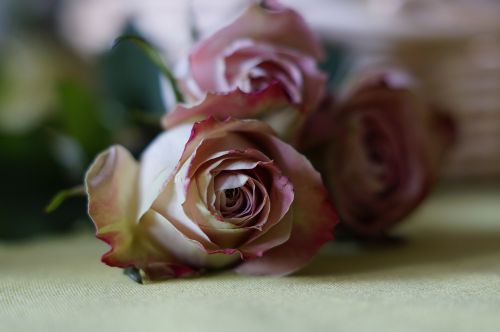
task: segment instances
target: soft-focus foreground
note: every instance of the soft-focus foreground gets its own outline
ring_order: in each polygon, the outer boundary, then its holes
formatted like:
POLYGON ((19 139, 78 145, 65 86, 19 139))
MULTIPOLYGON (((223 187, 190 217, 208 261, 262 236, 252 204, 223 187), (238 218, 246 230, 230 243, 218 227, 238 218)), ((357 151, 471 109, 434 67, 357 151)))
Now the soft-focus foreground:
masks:
POLYGON ((139 330, 160 331, 171 328, 184 331, 238 331, 302 331, 306 330, 347 332, 360 330, 409 332, 432 331, 468 332, 472 330, 496 332, 500 323, 498 314, 500 279, 500 225, 498 221, 498 198, 500 191, 483 189, 478 191, 439 192, 407 223, 396 229, 392 240, 360 246, 347 242, 330 244, 307 269, 294 276, 282 278, 243 277, 230 273, 142 286, 124 278, 120 271, 106 267, 94 258, 106 248, 104 244, 96 246, 94 238, 89 234, 60 238, 44 238, 29 244, 1 245, 0 250, 1 273, 0 278, 0 330, 5 331, 70 331, 80 332, 96 330, 130 332, 139 330))

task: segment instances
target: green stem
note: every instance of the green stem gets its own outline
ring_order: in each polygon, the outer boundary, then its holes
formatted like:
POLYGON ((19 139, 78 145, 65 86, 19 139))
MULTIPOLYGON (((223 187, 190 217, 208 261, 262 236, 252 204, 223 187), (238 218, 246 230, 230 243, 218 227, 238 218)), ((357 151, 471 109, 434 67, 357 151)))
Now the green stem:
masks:
POLYGON ((178 86, 175 78, 171 71, 165 63, 161 55, 149 42, 142 38, 138 36, 129 35, 125 35, 117 38, 114 43, 113 48, 117 47, 120 44, 125 41, 129 41, 133 43, 139 47, 158 68, 165 78, 168 80, 172 87, 177 103, 184 103, 184 98, 178 86))
POLYGON ((61 191, 54 196, 46 207, 45 210, 46 213, 51 213, 57 209, 66 199, 77 196, 84 196, 86 193, 84 185, 80 185, 75 187, 61 191))

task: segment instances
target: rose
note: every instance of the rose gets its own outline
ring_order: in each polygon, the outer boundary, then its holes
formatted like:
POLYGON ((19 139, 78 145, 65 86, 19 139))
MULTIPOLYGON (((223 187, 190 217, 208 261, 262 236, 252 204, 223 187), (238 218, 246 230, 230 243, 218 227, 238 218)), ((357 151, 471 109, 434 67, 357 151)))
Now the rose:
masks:
MULTIPOLYGON (((191 101, 199 101, 205 98, 207 93, 218 94, 230 94, 233 99, 244 93, 253 94, 272 95, 274 104, 268 103, 265 108, 252 108, 251 112, 246 109, 231 109, 231 116, 239 118, 258 117, 267 118, 279 115, 279 121, 272 121, 271 124, 285 121, 289 124, 293 123, 304 113, 315 108, 322 98, 326 76, 317 69, 317 61, 322 55, 321 47, 315 37, 299 14, 272 1, 264 1, 262 5, 251 5, 236 21, 202 41, 193 48, 187 60, 180 67, 179 80, 182 89, 191 101)), ((167 128, 187 120, 198 120, 212 114, 193 113, 188 114, 182 113, 166 117, 164 123, 167 128)))
POLYGON ((275 1, 263 1, 262 5, 255 4, 251 6, 235 21, 195 46, 189 56, 186 71, 185 89, 197 100, 201 99, 205 92, 230 92, 238 88, 247 93, 259 91, 276 82, 280 83, 292 102, 306 108, 314 108, 320 99, 326 77, 316 69, 316 62, 322 55, 321 46, 301 16, 293 10, 283 7, 275 1))
POLYGON ((312 117, 307 126, 308 130, 303 136, 329 137, 323 141, 325 148, 319 148, 322 154, 318 161, 321 170, 330 190, 331 196, 343 224, 360 236, 379 236, 414 210, 427 195, 436 179, 440 159, 445 149, 449 145, 451 136, 441 129, 442 117, 432 111, 430 106, 425 103, 410 90, 410 82, 401 71, 388 71, 380 74, 364 76, 356 85, 351 88, 341 102, 331 110, 320 112, 312 117))
POLYGON ((290 146, 276 138, 268 126, 255 120, 229 120, 222 122, 210 118, 192 125, 182 125, 160 135, 145 151, 139 163, 122 147, 116 146, 99 155, 87 173, 86 184, 89 201, 89 213, 97 229, 97 237, 109 244, 112 249, 101 258, 106 264, 123 268, 131 266, 141 269, 147 277, 152 280, 183 276, 206 269, 235 267, 237 272, 250 274, 280 275, 290 273, 300 268, 310 260, 323 243, 331 239, 336 216, 328 200, 319 175, 305 158, 290 146))

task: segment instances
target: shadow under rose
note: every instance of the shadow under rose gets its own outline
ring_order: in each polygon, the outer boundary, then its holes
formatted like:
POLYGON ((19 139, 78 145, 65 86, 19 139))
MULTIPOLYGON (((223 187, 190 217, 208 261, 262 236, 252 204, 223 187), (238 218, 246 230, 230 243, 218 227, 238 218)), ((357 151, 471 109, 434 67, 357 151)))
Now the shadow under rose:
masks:
POLYGON ((461 273, 493 273, 500 276, 500 185, 495 184, 490 186, 459 188, 439 190, 414 214, 391 232, 396 235, 380 241, 359 241, 337 240, 325 246, 321 252, 305 269, 293 276, 298 277, 314 277, 342 279, 379 278, 424 278, 432 274, 434 276, 457 275, 461 273))
MULTIPOLYGON (((329 276, 340 277, 347 277, 366 273, 389 272, 387 270, 413 267, 432 264, 440 264, 453 263, 455 268, 468 269, 467 265, 459 263, 467 260, 485 258, 495 255, 500 263, 500 227, 496 230, 476 228, 472 222, 471 227, 467 229, 462 228, 458 230, 443 228, 426 228, 405 237, 396 237, 362 243, 348 240, 336 241, 328 244, 320 254, 303 270, 294 276, 299 277, 329 276)), ((487 269, 488 265, 483 264, 478 270, 487 269)))

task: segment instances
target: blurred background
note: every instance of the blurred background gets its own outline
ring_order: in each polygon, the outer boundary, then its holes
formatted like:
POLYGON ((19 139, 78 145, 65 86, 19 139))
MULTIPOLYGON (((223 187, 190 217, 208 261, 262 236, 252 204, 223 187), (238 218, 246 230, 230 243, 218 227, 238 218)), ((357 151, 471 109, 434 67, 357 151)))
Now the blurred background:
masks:
MULTIPOLYGON (((84 171, 98 152, 115 143, 124 145, 137 155, 159 131, 158 119, 168 108, 171 102, 157 69, 135 45, 125 42, 112 49, 114 39, 124 34, 140 35, 150 41, 171 65, 187 53, 196 31, 203 37, 235 18, 250 1, 238 0, 0 0, 0 167, 2 178, 0 188, 0 240, 28 239, 40 234, 68 231, 77 227, 92 227, 86 218, 85 198, 72 198, 50 215, 43 211, 56 192, 82 184, 84 171)), ((322 67, 329 72, 332 87, 338 85, 350 71, 378 65, 396 64, 412 71, 429 100, 442 104, 457 120, 458 140, 444 167, 443 185, 497 183, 500 179, 500 0, 281 0, 302 13, 324 42, 329 55, 322 67)))

